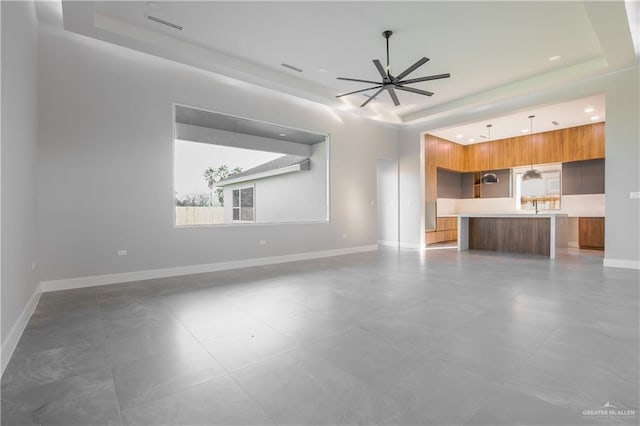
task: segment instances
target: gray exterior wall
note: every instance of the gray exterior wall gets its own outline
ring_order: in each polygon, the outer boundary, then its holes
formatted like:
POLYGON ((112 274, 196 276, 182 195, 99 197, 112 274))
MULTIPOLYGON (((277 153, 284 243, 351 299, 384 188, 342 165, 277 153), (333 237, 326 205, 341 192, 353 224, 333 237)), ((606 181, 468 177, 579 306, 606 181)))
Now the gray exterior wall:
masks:
POLYGON ((224 223, 233 223, 232 217, 232 190, 251 185, 255 186, 254 195, 255 223, 309 222, 327 221, 327 142, 311 145, 310 169, 229 185, 224 187, 224 223))

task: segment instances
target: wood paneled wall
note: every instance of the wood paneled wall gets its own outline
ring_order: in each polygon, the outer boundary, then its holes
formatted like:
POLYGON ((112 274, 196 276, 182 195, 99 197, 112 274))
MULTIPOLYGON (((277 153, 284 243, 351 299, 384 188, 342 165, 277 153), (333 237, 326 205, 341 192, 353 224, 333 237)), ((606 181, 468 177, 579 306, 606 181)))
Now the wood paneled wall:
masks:
POLYGON ((597 123, 587 125, 534 134, 532 139, 530 135, 521 136, 465 146, 430 135, 425 135, 427 163, 433 166, 460 172, 482 171, 523 166, 533 163, 538 164, 576 161, 600 158, 604 158, 605 154, 604 123, 597 123))

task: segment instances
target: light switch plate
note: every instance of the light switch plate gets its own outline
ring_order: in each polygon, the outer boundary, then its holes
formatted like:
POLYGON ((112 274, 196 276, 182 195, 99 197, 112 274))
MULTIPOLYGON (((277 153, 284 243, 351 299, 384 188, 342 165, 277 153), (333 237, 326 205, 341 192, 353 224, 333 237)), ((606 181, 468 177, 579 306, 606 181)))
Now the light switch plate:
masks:
POLYGON ((640 199, 640 192, 630 192, 630 199, 640 199))

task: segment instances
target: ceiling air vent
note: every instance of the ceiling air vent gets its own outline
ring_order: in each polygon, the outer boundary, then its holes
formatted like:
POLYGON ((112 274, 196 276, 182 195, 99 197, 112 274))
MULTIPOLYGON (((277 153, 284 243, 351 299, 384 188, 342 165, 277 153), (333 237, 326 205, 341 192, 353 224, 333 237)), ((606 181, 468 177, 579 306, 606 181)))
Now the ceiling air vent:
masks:
POLYGON ((552 121, 552 124, 555 126, 559 126, 559 122, 555 121, 552 121))
POLYGON ((156 17, 154 16, 149 15, 145 16, 150 20, 173 28, 179 30, 183 30, 183 27, 179 25, 170 22, 156 17))
POLYGON ((281 67, 282 66, 291 70, 298 72, 303 72, 303 70, 299 68, 286 63, 281 63, 281 67))

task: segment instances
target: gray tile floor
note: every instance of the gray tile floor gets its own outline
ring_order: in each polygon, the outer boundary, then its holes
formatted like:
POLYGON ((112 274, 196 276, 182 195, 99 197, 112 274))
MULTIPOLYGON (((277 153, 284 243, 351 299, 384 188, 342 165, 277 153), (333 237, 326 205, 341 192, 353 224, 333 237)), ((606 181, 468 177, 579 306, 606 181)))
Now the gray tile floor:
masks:
POLYGON ((2 425, 56 424, 60 425, 291 424, 448 424, 473 425, 530 424, 638 424, 639 415, 594 415, 586 410, 600 410, 608 402, 622 410, 639 409, 639 271, 601 268, 602 253, 573 251, 552 262, 543 258, 448 250, 420 252, 385 249, 375 252, 270 266, 44 294, 2 378, 2 425))

